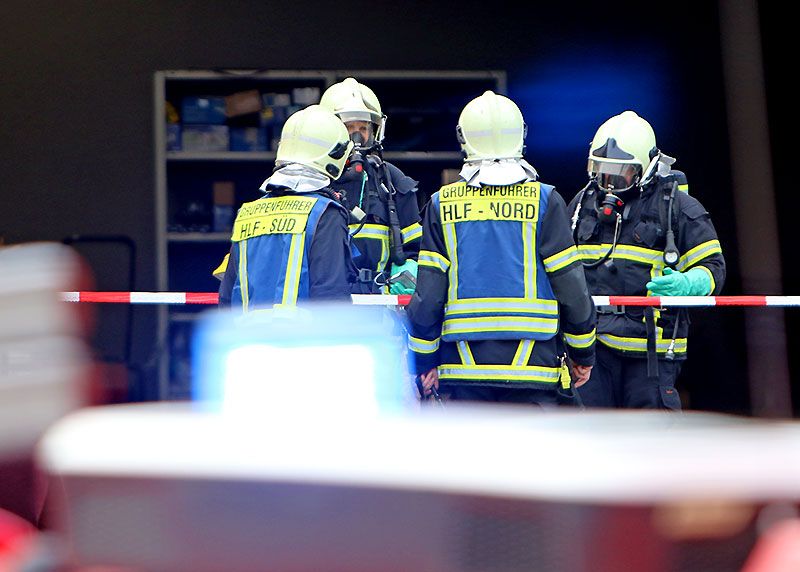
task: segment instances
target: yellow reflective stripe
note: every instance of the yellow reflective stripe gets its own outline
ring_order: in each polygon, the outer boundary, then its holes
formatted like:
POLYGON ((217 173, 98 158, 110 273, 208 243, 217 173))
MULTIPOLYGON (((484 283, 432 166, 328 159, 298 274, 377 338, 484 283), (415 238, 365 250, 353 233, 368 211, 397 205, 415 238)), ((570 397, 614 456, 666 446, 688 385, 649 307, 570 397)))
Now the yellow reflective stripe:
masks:
POLYGON ((402 229, 401 230, 402 238, 404 244, 422 237, 422 226, 416 222, 412 224, 402 229))
POLYGON ((686 184, 679 184, 678 186, 678 190, 684 192, 688 193, 689 191, 689 187, 688 183, 686 184))
POLYGON ((528 339, 524 339, 520 341, 511 364, 515 366, 523 366, 527 364, 530 358, 535 342, 534 340, 528 339))
POLYGON ((459 379, 481 381, 489 381, 493 380, 502 381, 548 383, 557 383, 559 379, 559 367, 534 366, 492 365, 479 364, 475 365, 451 364, 443 364, 438 367, 439 378, 443 380, 454 379, 459 379))
POLYGON ((554 334, 558 327, 558 320, 554 318, 541 318, 510 316, 490 316, 486 317, 460 318, 446 318, 443 324, 442 335, 507 331, 525 333, 531 333, 554 334))
POLYGON ((582 349, 590 347, 595 342, 596 336, 596 329, 593 329, 590 333, 574 335, 564 332, 564 338, 568 345, 577 349, 582 349))
POLYGON ((248 281, 247 274, 247 241, 239 242, 239 278, 243 309, 245 312, 248 310, 249 302, 248 281))
MULTIPOLYGON (((387 226, 379 224, 364 224, 362 228, 352 237, 356 238, 386 240, 389 240, 389 230, 387 226)), ((349 227, 350 231, 354 231, 359 228, 360 224, 350 224, 349 227)))
POLYGON ((416 353, 423 354, 429 354, 434 353, 438 350, 440 343, 440 337, 433 340, 426 340, 421 338, 417 338, 409 335, 408 340, 408 345, 410 350, 416 353))
POLYGON ((524 292, 526 298, 534 298, 536 295, 536 262, 534 257, 535 249, 535 227, 533 223, 522 223, 523 254, 524 274, 524 292))
POLYGON ((293 305, 297 302, 304 250, 305 233, 292 235, 292 239, 290 245, 283 292, 282 304, 287 305, 293 305))
POLYGON ((442 255, 434 251, 420 250, 418 258, 418 266, 426 266, 438 269, 444 272, 446 272, 451 263, 442 255))
POLYGON ((695 267, 699 269, 700 269, 705 272, 706 272, 710 280, 711 288, 708 294, 712 294, 715 290, 715 282, 713 274, 708 268, 702 265, 699 265, 695 267))
MULTIPOLYGON (((605 345, 611 348, 621 350, 628 351, 647 352, 647 338, 635 338, 615 336, 610 334, 598 334, 597 339, 605 345)), ((687 338, 676 338, 673 350, 676 353, 685 353, 687 350, 687 338)), ((663 353, 667 351, 671 343, 671 339, 664 339, 659 337, 656 341, 656 349, 658 353, 663 353)))
POLYGON ((222 261, 214 271, 213 269, 212 275, 216 278, 222 280, 227 270, 229 259, 230 253, 225 255, 222 261))
POLYGON ((448 255, 450 259, 449 278, 448 301, 451 302, 457 300, 458 276, 457 243, 457 238, 454 224, 443 224, 444 236, 448 255))
POLYGON ((581 258, 576 247, 572 245, 567 248, 551 256, 544 259, 543 263, 547 272, 551 273, 561 269, 569 265, 574 262, 580 261, 581 258))
POLYGON ((554 300, 542 299, 506 298, 468 298, 448 302, 445 310, 445 314, 476 313, 501 313, 505 312, 545 314, 556 316, 558 312, 558 303, 554 300))
MULTIPOLYGON (((663 267, 663 252, 656 250, 628 245, 619 245, 618 243, 610 258, 629 260, 659 267, 663 267)), ((610 244, 600 244, 598 245, 580 245, 577 247, 580 258, 584 260, 599 259, 607 253, 612 245, 610 244)))
POLYGON ((457 347, 458 351, 462 364, 469 365, 475 365, 475 360, 467 341, 461 340, 457 342, 457 347))
POLYGON ((386 267, 390 256, 389 251, 389 240, 387 236, 387 239, 381 242, 381 256, 377 268, 373 269, 379 272, 383 271, 386 267))
POLYGON ((714 254, 718 254, 722 253, 721 245, 718 240, 715 239, 704 242, 685 253, 678 262, 677 269, 680 271, 687 269, 696 264, 703 259, 714 254))

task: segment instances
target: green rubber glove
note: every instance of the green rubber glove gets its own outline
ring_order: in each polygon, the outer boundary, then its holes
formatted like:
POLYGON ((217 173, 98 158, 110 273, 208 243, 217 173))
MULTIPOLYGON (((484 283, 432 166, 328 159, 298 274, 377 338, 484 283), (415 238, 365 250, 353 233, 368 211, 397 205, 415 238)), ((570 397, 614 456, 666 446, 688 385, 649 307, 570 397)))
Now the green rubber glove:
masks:
MULTIPOLYGON (((391 265, 391 275, 392 277, 396 276, 404 271, 408 271, 413 277, 415 282, 417 276, 418 268, 417 261, 408 258, 405 263, 399 266, 394 264, 391 265)), ((415 285, 404 284, 399 281, 393 281, 390 285, 390 293, 398 295, 401 294, 413 294, 415 290, 415 285)))
POLYGON ((707 272, 699 268, 694 268, 684 273, 678 272, 668 267, 664 269, 664 276, 659 276, 654 278, 646 284, 647 289, 651 291, 654 296, 704 296, 710 294, 711 290, 711 280, 707 272))

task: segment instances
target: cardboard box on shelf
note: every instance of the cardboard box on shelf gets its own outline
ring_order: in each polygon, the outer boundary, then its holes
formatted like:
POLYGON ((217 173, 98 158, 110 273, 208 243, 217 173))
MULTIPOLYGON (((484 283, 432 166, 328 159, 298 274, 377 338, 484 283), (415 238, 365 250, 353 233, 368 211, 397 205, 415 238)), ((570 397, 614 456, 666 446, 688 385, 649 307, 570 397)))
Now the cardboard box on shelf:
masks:
POLYGON ((213 190, 213 203, 216 205, 226 205, 233 206, 235 203, 235 186, 233 181, 215 181, 212 186, 213 190))
POLYGON ((235 117, 259 112, 262 108, 262 101, 259 91, 254 89, 235 93, 225 97, 225 105, 227 117, 235 117))
POLYGON ((226 232, 232 229, 235 216, 235 186, 233 182, 229 181, 215 181, 213 184, 213 232, 226 232))

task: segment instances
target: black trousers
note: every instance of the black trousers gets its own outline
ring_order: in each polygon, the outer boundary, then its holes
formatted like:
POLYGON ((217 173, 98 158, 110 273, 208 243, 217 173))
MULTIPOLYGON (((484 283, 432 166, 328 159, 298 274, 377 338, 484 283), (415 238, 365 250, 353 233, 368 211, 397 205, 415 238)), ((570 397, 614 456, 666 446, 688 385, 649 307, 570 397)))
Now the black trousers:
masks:
POLYGON ((586 407, 605 408, 660 409, 681 411, 680 399, 675 387, 675 382, 681 368, 682 361, 658 360, 658 378, 649 378, 647 374, 647 359, 643 357, 628 357, 615 352, 598 342, 596 346, 596 363, 592 370, 590 380, 578 390, 583 403, 586 407))

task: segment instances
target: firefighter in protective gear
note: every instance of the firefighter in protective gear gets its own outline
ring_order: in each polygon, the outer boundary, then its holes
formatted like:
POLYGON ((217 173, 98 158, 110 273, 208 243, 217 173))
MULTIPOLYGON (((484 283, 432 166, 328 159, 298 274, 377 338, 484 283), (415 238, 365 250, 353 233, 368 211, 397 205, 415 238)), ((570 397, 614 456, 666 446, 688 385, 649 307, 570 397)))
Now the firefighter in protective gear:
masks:
MULTIPOLYGON (((585 269, 590 292, 594 295, 707 295, 720 293, 725 277, 725 263, 720 244, 709 214, 698 200, 689 195, 685 175, 670 168, 675 160, 658 150, 654 132, 649 123, 632 111, 627 111, 608 120, 600 126, 590 146, 588 161, 589 184, 569 203, 574 235, 585 269)), ((656 309, 627 306, 599 306, 597 361, 590 382, 579 392, 585 405, 599 407, 646 408, 678 410, 682 407, 674 385, 687 351, 688 315, 686 310, 676 308, 656 309)))
POLYGON ((273 174, 260 186, 266 197, 242 205, 233 224, 232 243, 220 289, 220 304, 248 311, 257 308, 294 305, 305 299, 349 299, 351 284, 355 277, 355 269, 352 262, 346 210, 336 201, 330 182, 340 177, 353 146, 341 121, 328 110, 318 105, 313 105, 290 116, 283 127, 273 174))
POLYGON ((456 133, 466 156, 459 181, 443 187, 433 195, 424 212, 417 289, 407 310, 410 330, 409 345, 425 391, 441 386, 450 399, 555 405, 561 401, 558 388, 570 386, 569 373, 562 364, 561 336, 566 344, 575 387, 584 384, 594 363, 595 311, 571 234, 565 203, 553 187, 539 182, 535 169, 523 159, 523 145, 526 129, 520 109, 509 99, 489 91, 467 104, 460 116, 456 133))
POLYGON ((358 280, 353 284, 353 293, 380 293, 407 294, 412 292, 417 272, 417 258, 422 231, 416 194, 417 182, 404 174, 399 168, 382 160, 382 143, 384 136, 386 116, 382 113, 380 103, 371 89, 351 77, 331 86, 323 93, 320 104, 335 113, 345 124, 357 148, 343 175, 332 187, 342 195, 342 201, 349 213, 349 226, 357 252, 353 258, 359 270, 358 280), (402 274, 411 277, 411 284, 397 279, 402 274))

